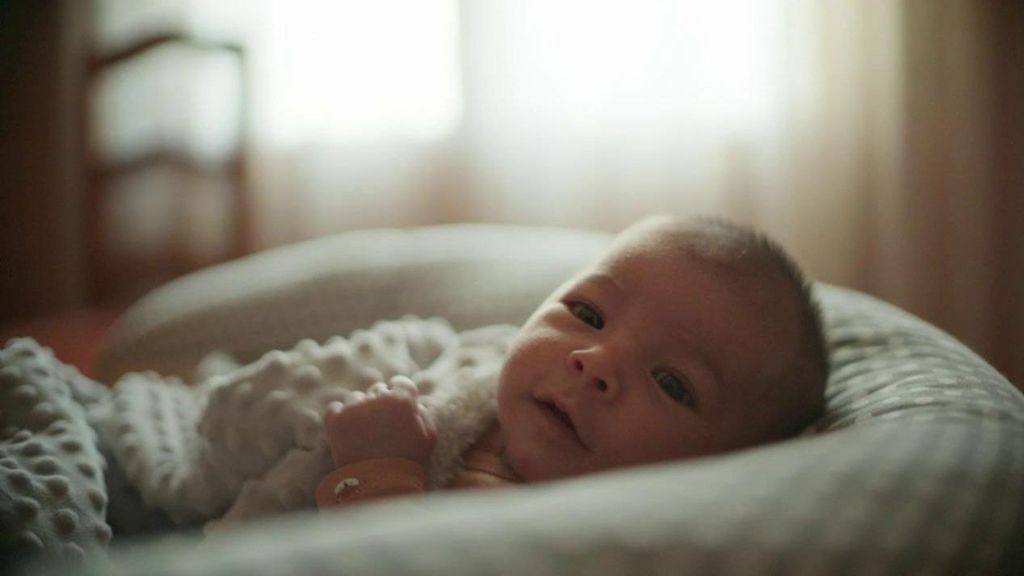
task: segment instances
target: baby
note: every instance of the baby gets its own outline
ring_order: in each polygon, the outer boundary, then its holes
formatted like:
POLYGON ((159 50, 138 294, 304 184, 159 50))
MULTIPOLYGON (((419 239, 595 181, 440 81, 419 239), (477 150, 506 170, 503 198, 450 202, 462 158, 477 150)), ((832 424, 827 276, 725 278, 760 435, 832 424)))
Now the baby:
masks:
MULTIPOLYGON (((683 221, 656 216, 624 230, 601 258, 554 292, 530 317, 512 344, 498 380, 497 423, 465 455, 452 487, 481 487, 566 478, 609 469, 726 452, 794 436, 820 414, 829 367, 819 313, 800 270, 779 246, 754 231, 722 221, 709 219, 683 221)), ((437 438, 432 420, 417 402, 417 387, 405 378, 378 385, 344 403, 331 403, 324 421, 335 469, 317 487, 317 501, 322 508, 425 490, 425 469, 437 438)))

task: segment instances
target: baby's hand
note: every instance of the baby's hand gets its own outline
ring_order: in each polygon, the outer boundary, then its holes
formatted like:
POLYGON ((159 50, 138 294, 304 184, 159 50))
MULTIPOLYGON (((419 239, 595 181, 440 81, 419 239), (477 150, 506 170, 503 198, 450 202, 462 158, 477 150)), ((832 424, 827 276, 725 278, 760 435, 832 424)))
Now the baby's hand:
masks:
POLYGON ((412 380, 403 376, 394 376, 389 383, 377 382, 364 393, 356 391, 346 403, 333 402, 329 405, 324 419, 325 431, 335 465, 339 467, 363 460, 379 458, 405 458, 417 462, 426 467, 436 442, 436 431, 433 421, 417 402, 418 390, 412 380))

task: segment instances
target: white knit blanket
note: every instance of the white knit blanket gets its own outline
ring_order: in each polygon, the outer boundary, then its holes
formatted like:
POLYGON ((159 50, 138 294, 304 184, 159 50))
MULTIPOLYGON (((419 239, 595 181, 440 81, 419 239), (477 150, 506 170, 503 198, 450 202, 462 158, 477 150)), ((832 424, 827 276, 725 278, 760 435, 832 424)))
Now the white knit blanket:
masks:
POLYGON ((516 327, 498 325, 457 334, 445 320, 406 318, 354 332, 349 338, 335 337, 322 344, 305 339, 290 351, 272 351, 255 363, 238 367, 211 359, 216 374, 193 386, 152 373, 130 374, 119 380, 107 400, 98 406, 90 419, 103 440, 145 502, 166 512, 175 521, 183 524, 215 520, 207 529, 250 518, 315 506, 314 492, 319 480, 333 468, 321 420, 330 401, 344 401, 351 392, 398 375, 410 376, 420 389, 420 401, 438 425, 438 443, 427 471, 429 487, 441 487, 449 481, 462 453, 494 422, 497 375, 516 327))

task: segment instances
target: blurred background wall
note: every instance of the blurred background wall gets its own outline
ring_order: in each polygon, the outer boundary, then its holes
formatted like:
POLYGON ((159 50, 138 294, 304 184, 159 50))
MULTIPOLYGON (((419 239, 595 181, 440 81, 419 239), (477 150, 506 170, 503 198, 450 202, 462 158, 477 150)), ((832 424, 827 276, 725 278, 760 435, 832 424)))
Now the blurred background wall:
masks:
POLYGON ((864 290, 910 310, 958 336, 1016 382, 1024 382, 1024 27, 1024 2, 991 0, 884 0, 857 2, 814 0, 687 1, 379 0, 374 2, 293 0, 7 0, 0 3, 0 195, 0 321, 9 323, 121 308, 146 290, 183 272, 261 249, 358 228, 474 221, 559 225, 617 230, 646 213, 719 214, 761 227, 786 245, 814 278, 864 290))

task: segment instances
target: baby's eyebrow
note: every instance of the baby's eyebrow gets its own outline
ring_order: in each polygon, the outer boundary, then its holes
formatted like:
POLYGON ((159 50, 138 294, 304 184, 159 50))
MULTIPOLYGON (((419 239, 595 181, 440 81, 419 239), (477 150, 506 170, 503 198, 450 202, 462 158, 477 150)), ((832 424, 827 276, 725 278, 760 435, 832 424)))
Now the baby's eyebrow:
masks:
POLYGON ((597 285, 601 288, 610 293, 618 300, 624 300, 626 296, 626 292, 615 278, 610 274, 600 271, 596 271, 588 274, 581 279, 581 284, 590 284, 597 285))

